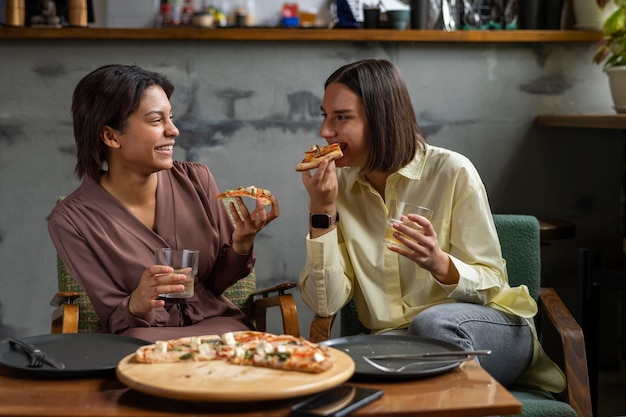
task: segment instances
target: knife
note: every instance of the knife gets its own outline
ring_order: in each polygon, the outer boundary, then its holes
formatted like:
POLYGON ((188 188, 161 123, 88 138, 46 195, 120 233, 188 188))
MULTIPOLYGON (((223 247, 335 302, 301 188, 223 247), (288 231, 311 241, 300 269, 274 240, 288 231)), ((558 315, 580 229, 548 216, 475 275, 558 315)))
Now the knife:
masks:
POLYGON ((470 350, 468 351, 461 351, 439 352, 431 352, 412 354, 392 354, 372 356, 367 357, 372 360, 393 359, 409 359, 432 358, 440 357, 459 356, 486 355, 490 355, 492 350, 470 350))
MULTIPOLYGON (((7 336, 6 339, 10 341, 12 346, 18 345, 24 352, 30 355, 36 348, 36 347, 19 339, 7 336)), ((44 358, 45 362, 57 369, 65 369, 65 364, 55 358, 44 352, 44 358)))

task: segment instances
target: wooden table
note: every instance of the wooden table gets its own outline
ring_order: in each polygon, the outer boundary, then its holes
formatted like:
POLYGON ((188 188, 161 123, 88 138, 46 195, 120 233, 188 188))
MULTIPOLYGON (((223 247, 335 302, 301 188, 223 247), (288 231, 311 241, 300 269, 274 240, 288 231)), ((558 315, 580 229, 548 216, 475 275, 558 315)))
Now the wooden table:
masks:
MULTIPOLYGON (((289 416, 291 406, 304 398, 299 398, 277 401, 240 404, 185 402, 150 396, 134 391, 120 383, 113 374, 92 378, 55 379, 34 378, 0 367, 0 415, 5 416, 59 417, 84 416, 94 417, 101 416, 147 417, 154 416, 241 416, 258 417, 289 416)), ((419 380, 392 382, 366 382, 349 381, 350 384, 374 387, 385 390, 382 398, 354 412, 351 416, 444 416, 467 417, 506 414, 520 414, 521 403, 487 373, 475 361, 467 361, 460 368, 444 374, 419 380)))

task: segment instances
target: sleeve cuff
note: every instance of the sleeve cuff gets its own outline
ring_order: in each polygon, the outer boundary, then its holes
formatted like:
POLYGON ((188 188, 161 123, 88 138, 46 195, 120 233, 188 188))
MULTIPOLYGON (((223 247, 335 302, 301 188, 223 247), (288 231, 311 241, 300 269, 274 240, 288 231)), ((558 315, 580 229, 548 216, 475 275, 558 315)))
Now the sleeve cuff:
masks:
POLYGON ((308 233, 306 239, 308 263, 313 271, 323 271, 329 268, 333 270, 339 265, 337 238, 337 230, 335 229, 326 234, 317 238, 311 239, 308 233))

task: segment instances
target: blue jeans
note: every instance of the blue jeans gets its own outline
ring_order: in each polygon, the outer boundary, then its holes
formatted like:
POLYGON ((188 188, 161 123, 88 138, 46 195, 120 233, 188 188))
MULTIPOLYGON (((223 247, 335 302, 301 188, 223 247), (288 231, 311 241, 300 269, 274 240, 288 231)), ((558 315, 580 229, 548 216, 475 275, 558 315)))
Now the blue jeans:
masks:
POLYGON ((410 324, 406 334, 443 340, 462 347, 467 350, 471 349, 492 350, 491 354, 487 356, 477 356, 476 359, 486 371, 505 387, 511 386, 524 371, 530 362, 533 351, 533 336, 530 328, 524 319, 487 306, 467 303, 454 302, 431 307, 418 314, 410 324))

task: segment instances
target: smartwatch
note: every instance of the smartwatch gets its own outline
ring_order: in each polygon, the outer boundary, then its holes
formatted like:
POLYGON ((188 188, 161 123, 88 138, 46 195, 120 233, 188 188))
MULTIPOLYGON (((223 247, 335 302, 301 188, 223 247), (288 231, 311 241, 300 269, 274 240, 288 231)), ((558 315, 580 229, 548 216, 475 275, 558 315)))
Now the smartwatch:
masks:
POLYGON ((336 224, 339 220, 339 213, 336 213, 335 218, 327 214, 310 214, 310 227, 318 229, 326 229, 336 224))

